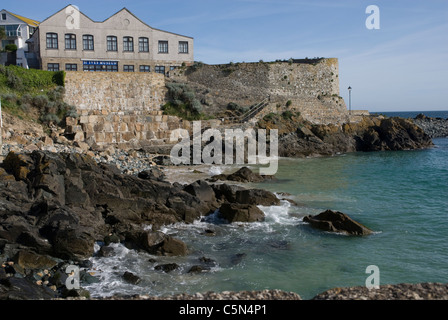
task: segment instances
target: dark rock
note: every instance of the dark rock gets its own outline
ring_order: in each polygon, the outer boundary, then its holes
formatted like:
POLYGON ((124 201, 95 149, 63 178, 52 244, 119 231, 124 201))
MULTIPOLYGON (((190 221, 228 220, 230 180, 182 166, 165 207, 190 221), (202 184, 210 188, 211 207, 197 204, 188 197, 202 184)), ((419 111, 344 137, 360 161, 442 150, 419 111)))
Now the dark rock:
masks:
POLYGON ((236 191, 235 197, 237 203, 244 204, 248 204, 268 206, 276 205, 280 204, 280 199, 278 199, 276 195, 269 191, 260 189, 248 189, 236 191))
POLYGON ((208 266, 215 266, 217 264, 215 260, 208 258, 204 257, 200 257, 202 258, 199 258, 199 261, 204 264, 208 266))
POLYGON ((141 278, 133 274, 134 273, 128 272, 126 271, 123 275, 123 279, 127 282, 135 285, 141 282, 141 278))
POLYGON ((236 192, 240 190, 245 190, 245 188, 240 186, 228 184, 214 184, 210 187, 212 187, 215 193, 216 200, 217 199, 221 201, 230 202, 232 202, 230 203, 236 202, 236 192))
POLYGON ((160 270, 165 272, 168 273, 179 268, 179 267, 180 266, 175 263, 171 263, 167 264, 164 264, 158 265, 153 268, 156 270, 160 270))
POLYGON ((162 170, 159 169, 155 167, 141 172, 138 175, 139 178, 147 180, 151 180, 162 181, 166 179, 166 177, 162 170))
POLYGON ((195 265, 191 267, 187 273, 200 273, 204 271, 208 271, 210 269, 208 268, 204 268, 203 266, 197 265, 195 265))
POLYGON ((337 211, 327 210, 326 211, 314 216, 307 216, 303 218, 303 222, 308 222, 312 227, 326 231, 332 232, 343 233, 351 235, 370 235, 373 231, 361 224, 355 221, 345 214, 337 211))
POLYGON ((54 259, 45 255, 40 255, 33 252, 25 250, 21 250, 14 256, 13 261, 23 269, 47 269, 54 267, 58 262, 54 259))
POLYGON ((255 173, 247 167, 243 167, 233 173, 228 175, 222 174, 211 177, 210 181, 226 180, 238 182, 262 182, 262 181, 274 179, 274 177, 273 176, 269 176, 261 175, 257 173, 255 173))
POLYGON ((118 235, 114 234, 110 234, 104 237, 104 242, 106 246, 110 244, 111 243, 120 243, 121 241, 120 237, 118 235))
POLYGON ((265 216, 263 212, 256 205, 250 204, 225 203, 219 208, 219 215, 230 223, 235 222, 260 222, 265 220, 265 216))
POLYGON ((114 248, 107 246, 102 246, 98 252, 98 256, 101 257, 109 257, 113 256, 115 252, 114 253, 114 248))
POLYGON ((157 253, 164 256, 184 256, 188 254, 188 249, 186 244, 180 240, 172 237, 171 236, 167 236, 163 242, 162 246, 158 249, 157 253))
POLYGON ((170 156, 162 155, 161 156, 157 156, 152 159, 154 163, 156 163, 157 165, 166 166, 170 166, 174 164, 171 161, 171 160, 170 156))
POLYGON ((57 297, 57 293, 53 291, 46 286, 39 286, 33 281, 27 278, 10 277, 0 281, 0 300, 46 300, 53 299, 57 297))

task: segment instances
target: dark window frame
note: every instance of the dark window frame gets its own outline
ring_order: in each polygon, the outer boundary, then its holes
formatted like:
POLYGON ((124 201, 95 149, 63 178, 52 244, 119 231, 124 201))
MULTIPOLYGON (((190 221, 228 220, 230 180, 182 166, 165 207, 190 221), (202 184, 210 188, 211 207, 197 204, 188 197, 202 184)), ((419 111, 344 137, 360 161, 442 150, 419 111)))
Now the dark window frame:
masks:
POLYGON ((70 64, 65 64, 65 71, 77 71, 78 69, 77 64, 73 64, 69 63, 70 64))
POLYGON ((187 41, 179 41, 179 53, 182 54, 188 54, 189 52, 189 42, 187 41))
POLYGON ((47 71, 60 71, 60 68, 59 63, 48 63, 47 66, 47 71))
POLYGON ((149 52, 149 38, 145 37, 139 37, 139 52, 149 52))
POLYGON ((46 34, 46 49, 58 49, 58 35, 57 33, 49 32, 47 33, 46 34))
POLYGON ((168 54, 169 52, 169 42, 166 40, 159 40, 158 43, 158 53, 164 54, 168 54))
POLYGON ((139 70, 141 72, 151 72, 151 67, 148 65, 140 65, 139 70))
POLYGON ((83 51, 94 51, 94 36, 90 34, 87 34, 83 35, 83 51))
POLYGON ((165 74, 163 75, 167 74, 164 72, 166 72, 165 70, 165 66, 155 66, 155 72, 161 74, 165 74))
POLYGON ((74 34, 69 33, 65 34, 65 50, 77 50, 76 35, 74 34), (66 37, 69 36, 69 38, 66 37))
POLYGON ((123 72, 135 72, 135 66, 133 65, 123 65, 123 72))
POLYGON ((118 50, 118 38, 115 36, 114 36, 111 35, 106 37, 107 45, 107 51, 112 52, 117 52, 118 50))
POLYGON ((123 39, 123 51, 126 52, 134 52, 134 38, 130 36, 124 36, 123 39))

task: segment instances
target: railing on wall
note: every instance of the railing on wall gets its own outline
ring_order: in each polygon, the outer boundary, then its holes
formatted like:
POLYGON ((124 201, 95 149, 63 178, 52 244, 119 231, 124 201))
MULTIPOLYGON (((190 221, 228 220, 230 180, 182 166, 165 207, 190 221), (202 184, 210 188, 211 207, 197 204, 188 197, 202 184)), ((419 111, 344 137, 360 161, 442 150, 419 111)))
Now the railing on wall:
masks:
POLYGON ((258 103, 249 109, 248 111, 241 115, 233 117, 226 117, 222 119, 224 122, 237 123, 243 123, 248 121, 251 119, 260 112, 269 104, 270 98, 268 97, 262 101, 258 103))

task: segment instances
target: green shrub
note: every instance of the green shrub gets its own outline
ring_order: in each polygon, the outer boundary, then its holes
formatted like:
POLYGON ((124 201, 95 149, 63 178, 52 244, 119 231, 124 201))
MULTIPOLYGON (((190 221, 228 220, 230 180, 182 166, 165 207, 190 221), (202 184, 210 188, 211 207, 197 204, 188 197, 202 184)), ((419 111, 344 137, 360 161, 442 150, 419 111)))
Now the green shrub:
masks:
POLYGON ((2 101, 13 102, 11 103, 16 103, 18 99, 16 94, 12 93, 7 93, 9 94, 3 94, 1 97, 2 101))
POLYGON ((44 110, 47 106, 49 104, 49 100, 47 96, 45 95, 39 95, 34 97, 32 102, 34 106, 40 110, 44 110))
POLYGON ((59 117, 56 114, 50 113, 41 116, 41 122, 48 125, 48 124, 52 123, 57 124, 61 121, 59 117))
POLYGON ((5 51, 8 52, 16 52, 18 48, 17 49, 17 45, 13 44, 9 44, 5 46, 5 51))
POLYGON ((286 112, 285 110, 282 114, 282 116, 285 120, 292 119, 292 118, 294 115, 294 113, 288 110, 286 112))

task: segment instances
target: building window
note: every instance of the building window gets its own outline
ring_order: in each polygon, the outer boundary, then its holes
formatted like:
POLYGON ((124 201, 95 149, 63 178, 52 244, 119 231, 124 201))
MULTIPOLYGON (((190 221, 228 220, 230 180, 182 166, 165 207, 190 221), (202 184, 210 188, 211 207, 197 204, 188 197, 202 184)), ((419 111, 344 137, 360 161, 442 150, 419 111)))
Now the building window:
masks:
POLYGON ((123 67, 123 71, 126 72, 134 72, 134 65, 124 65, 123 67))
POLYGON ((129 52, 133 52, 134 50, 134 48, 133 37, 124 37, 123 40, 123 51, 129 52))
POLYGON ((109 72, 118 72, 118 65, 107 65, 106 67, 106 71, 109 72))
POLYGON ((150 72, 150 66, 146 65, 141 65, 140 68, 140 72, 150 72))
POLYGON ((68 71, 77 71, 77 64, 66 64, 65 66, 65 70, 68 71))
POLYGON ((74 34, 66 34, 65 37, 65 49, 68 50, 76 50, 76 35, 74 34))
POLYGON ((107 36, 107 51, 118 51, 117 41, 117 37, 115 36, 107 36))
POLYGON ((48 71, 59 71, 59 63, 48 63, 47 68, 48 71))
POLYGON ((21 30, 21 26, 19 25, 4 25, 0 27, 5 30, 5 33, 7 37, 15 37, 20 36, 22 35, 21 30))
POLYGON ((58 49, 58 35, 55 33, 47 33, 46 36, 46 41, 47 49, 58 49))
POLYGON ((2 13, 2 20, 6 20, 7 18, 7 17, 6 13, 2 13))
POLYGON ((165 74, 165 66, 157 66, 156 65, 155 70, 156 73, 165 74))
POLYGON ((188 53, 188 42, 186 41, 179 41, 179 53, 188 53))
POLYGON ((158 52, 161 53, 168 53, 168 41, 159 41, 158 44, 158 52))
POLYGON ((139 37, 139 51, 142 52, 149 52, 149 39, 145 37, 141 37, 140 39, 139 37))
POLYGON ((93 51, 94 49, 94 39, 93 35, 83 35, 83 50, 88 51, 93 51))

